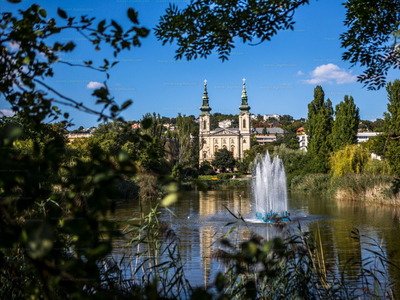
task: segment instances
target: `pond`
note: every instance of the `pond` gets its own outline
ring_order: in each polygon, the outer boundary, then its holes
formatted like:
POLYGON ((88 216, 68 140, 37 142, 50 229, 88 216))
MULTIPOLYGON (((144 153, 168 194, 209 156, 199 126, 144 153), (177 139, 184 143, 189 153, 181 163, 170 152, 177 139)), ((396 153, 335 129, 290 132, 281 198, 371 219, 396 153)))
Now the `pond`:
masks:
MULTIPOLYGON (((357 229, 363 234, 376 240, 394 260, 400 266, 400 212, 400 208, 379 205, 360 202, 334 201, 323 197, 293 194, 288 194, 288 205, 293 221, 285 230, 294 233, 298 232, 300 224, 303 231, 310 231, 319 234, 326 263, 343 266, 353 256, 358 259, 368 257, 369 253, 350 237, 350 231, 357 229)), ((186 192, 182 200, 169 208, 171 212, 163 209, 159 219, 173 229, 180 239, 179 250, 185 265, 186 276, 193 286, 207 286, 213 282, 216 273, 223 270, 222 266, 212 258, 212 254, 218 245, 211 246, 215 239, 214 234, 227 223, 236 220, 227 209, 236 214, 241 212, 247 222, 248 230, 244 225, 241 238, 250 236, 250 232, 254 232, 267 239, 279 235, 283 235, 282 231, 271 225, 253 223, 250 221, 256 217, 249 189, 235 190, 218 190, 205 193, 196 191, 186 192)), ((125 220, 140 216, 139 204, 135 202, 119 204, 115 216, 118 220, 125 220)), ((115 241, 114 247, 117 251, 122 248, 126 241, 121 239, 115 241)), ((141 208, 144 214, 150 211, 151 202, 144 202, 141 208)), ((393 268, 389 268, 389 276, 396 277, 400 274, 393 268)), ((356 275, 356 270, 350 268, 346 275, 350 278, 356 275)), ((396 289, 397 295, 400 290, 400 280, 397 280, 396 289)))

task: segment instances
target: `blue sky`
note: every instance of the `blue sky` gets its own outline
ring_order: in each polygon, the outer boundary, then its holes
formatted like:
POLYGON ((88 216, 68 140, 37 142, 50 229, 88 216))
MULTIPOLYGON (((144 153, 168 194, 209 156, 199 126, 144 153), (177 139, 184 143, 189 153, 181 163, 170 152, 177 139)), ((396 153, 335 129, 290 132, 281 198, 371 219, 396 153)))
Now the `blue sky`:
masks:
MULTIPOLYGON (((176 44, 163 46, 154 36, 154 30, 142 42, 142 47, 123 52, 116 58, 119 62, 110 73, 111 77, 107 84, 116 100, 121 103, 128 99, 132 99, 134 103, 122 115, 127 120, 138 120, 147 112, 156 112, 163 116, 176 117, 178 113, 198 116, 202 100, 204 78, 208 80, 208 90, 212 112, 231 113, 236 114, 241 101, 242 78, 246 78, 248 99, 252 114, 290 114, 296 119, 307 116, 307 105, 313 98, 313 90, 318 83, 325 91, 326 98, 330 98, 334 106, 344 99, 344 95, 352 95, 363 119, 372 119, 381 118, 387 107, 387 98, 385 88, 378 91, 369 91, 356 81, 355 76, 362 73, 362 69, 356 67, 350 68, 350 64, 341 60, 344 50, 340 46, 339 36, 346 30, 343 24, 345 17, 345 11, 341 1, 324 0, 316 1, 311 0, 309 5, 301 7, 296 13, 294 31, 281 31, 269 42, 265 42, 257 46, 237 44, 228 61, 222 62, 217 55, 212 55, 208 58, 190 61, 174 59, 176 44)), ((126 29, 130 24, 126 13, 128 8, 132 7, 139 12, 140 25, 150 29, 155 27, 170 2, 162 0, 142 0, 82 1, 44 1, 36 2, 43 8, 47 10, 47 16, 57 18, 57 7, 64 9, 68 15, 77 16, 85 14, 96 17, 98 21, 114 19, 126 29)), ((60 64, 54 67, 55 77, 46 81, 60 92, 91 107, 95 107, 91 89, 106 80, 105 74, 80 68, 73 68, 60 64)), ((60 56, 63 60, 73 63, 81 63, 85 60, 93 60, 94 64, 101 65, 105 57, 111 62, 115 60, 110 49, 103 45, 102 50, 98 52, 94 51, 92 45, 76 32, 70 31, 58 36, 58 40, 65 42, 71 40, 77 45, 76 49, 70 54, 60 56)), ((96 117, 66 107, 63 111, 69 112, 76 127, 83 127, 97 126, 96 117)), ((20 8, 26 8, 35 2, 30 0, 17 4, 13 4, 0 0, 0 11, 15 11, 20 8)), ((9 103, 0 97, 0 110, 10 109, 9 103)), ((175 4, 183 8, 189 2, 185 0, 176 0, 175 4)), ((387 80, 393 80, 398 76, 397 71, 391 71, 387 80)))

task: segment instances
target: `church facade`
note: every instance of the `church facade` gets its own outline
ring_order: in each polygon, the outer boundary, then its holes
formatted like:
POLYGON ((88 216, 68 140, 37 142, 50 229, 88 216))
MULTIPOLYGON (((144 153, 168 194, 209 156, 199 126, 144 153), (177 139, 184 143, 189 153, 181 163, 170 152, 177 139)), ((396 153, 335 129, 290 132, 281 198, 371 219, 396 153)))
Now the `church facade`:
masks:
POLYGON ((211 109, 209 105, 209 100, 206 80, 204 85, 203 102, 200 108, 201 112, 199 116, 199 124, 200 128, 199 133, 200 146, 199 161, 200 165, 203 161, 207 161, 211 162, 215 157, 215 153, 224 148, 232 152, 235 159, 242 159, 244 156, 244 151, 250 149, 251 145, 251 121, 250 106, 248 105, 246 88, 244 78, 243 80, 243 89, 241 99, 239 118, 239 128, 218 128, 214 130, 211 130, 211 122, 212 114, 210 113, 211 109))

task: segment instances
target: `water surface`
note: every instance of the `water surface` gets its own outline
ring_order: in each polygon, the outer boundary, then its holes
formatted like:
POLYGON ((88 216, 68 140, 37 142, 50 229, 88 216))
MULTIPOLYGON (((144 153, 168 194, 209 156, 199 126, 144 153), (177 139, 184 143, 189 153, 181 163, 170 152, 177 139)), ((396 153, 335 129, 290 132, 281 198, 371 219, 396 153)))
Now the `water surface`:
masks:
MULTIPOLYGON (((161 210, 160 221, 173 229, 180 239, 180 252, 185 264, 186 276, 192 284, 201 286, 208 285, 212 282, 216 272, 224 270, 222 266, 211 257, 218 244, 211 246, 215 239, 214 234, 226 224, 235 220, 227 209, 236 214, 241 213, 247 221, 248 228, 242 225, 241 238, 249 238, 252 231, 267 239, 284 233, 275 227, 251 222, 255 219, 255 207, 251 200, 250 190, 226 190, 210 191, 206 193, 195 191, 185 193, 184 199, 169 208, 173 214, 165 210, 161 210)), ((326 262, 343 266, 352 256, 358 259, 369 257, 369 252, 362 248, 350 235, 351 231, 357 229, 362 233, 377 240, 400 266, 400 212, 400 208, 358 202, 336 201, 321 197, 293 194, 288 194, 288 209, 295 221, 286 229, 294 233, 298 231, 299 224, 304 229, 319 234, 326 262)), ((137 202, 119 204, 114 218, 124 220, 141 216, 150 211, 151 206, 150 202, 143 203, 141 209, 137 202)), ((345 275, 350 278, 357 275, 357 267, 347 271, 345 275)), ((123 247, 125 240, 116 240, 114 247, 123 247)), ((400 274, 393 268, 389 268, 390 276, 395 277, 400 274)), ((217 237, 228 230, 221 230, 217 237)), ((396 290, 399 291, 399 279, 396 290)))

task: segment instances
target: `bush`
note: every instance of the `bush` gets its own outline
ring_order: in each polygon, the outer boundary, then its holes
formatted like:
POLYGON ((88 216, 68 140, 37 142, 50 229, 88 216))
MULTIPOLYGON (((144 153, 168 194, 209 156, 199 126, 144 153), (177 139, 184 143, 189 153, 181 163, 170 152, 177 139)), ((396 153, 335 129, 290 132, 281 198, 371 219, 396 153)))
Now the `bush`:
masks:
POLYGON ((215 175, 215 171, 214 170, 208 161, 203 161, 200 166, 199 171, 199 175, 215 175))
POLYGON ((309 193, 322 194, 327 193, 330 187, 330 181, 331 177, 327 174, 308 174, 306 175, 299 175, 292 178, 291 185, 291 190, 294 192, 309 193))
POLYGON ((217 178, 224 180, 227 180, 232 178, 234 174, 232 173, 219 173, 218 175, 217 173, 217 178))

